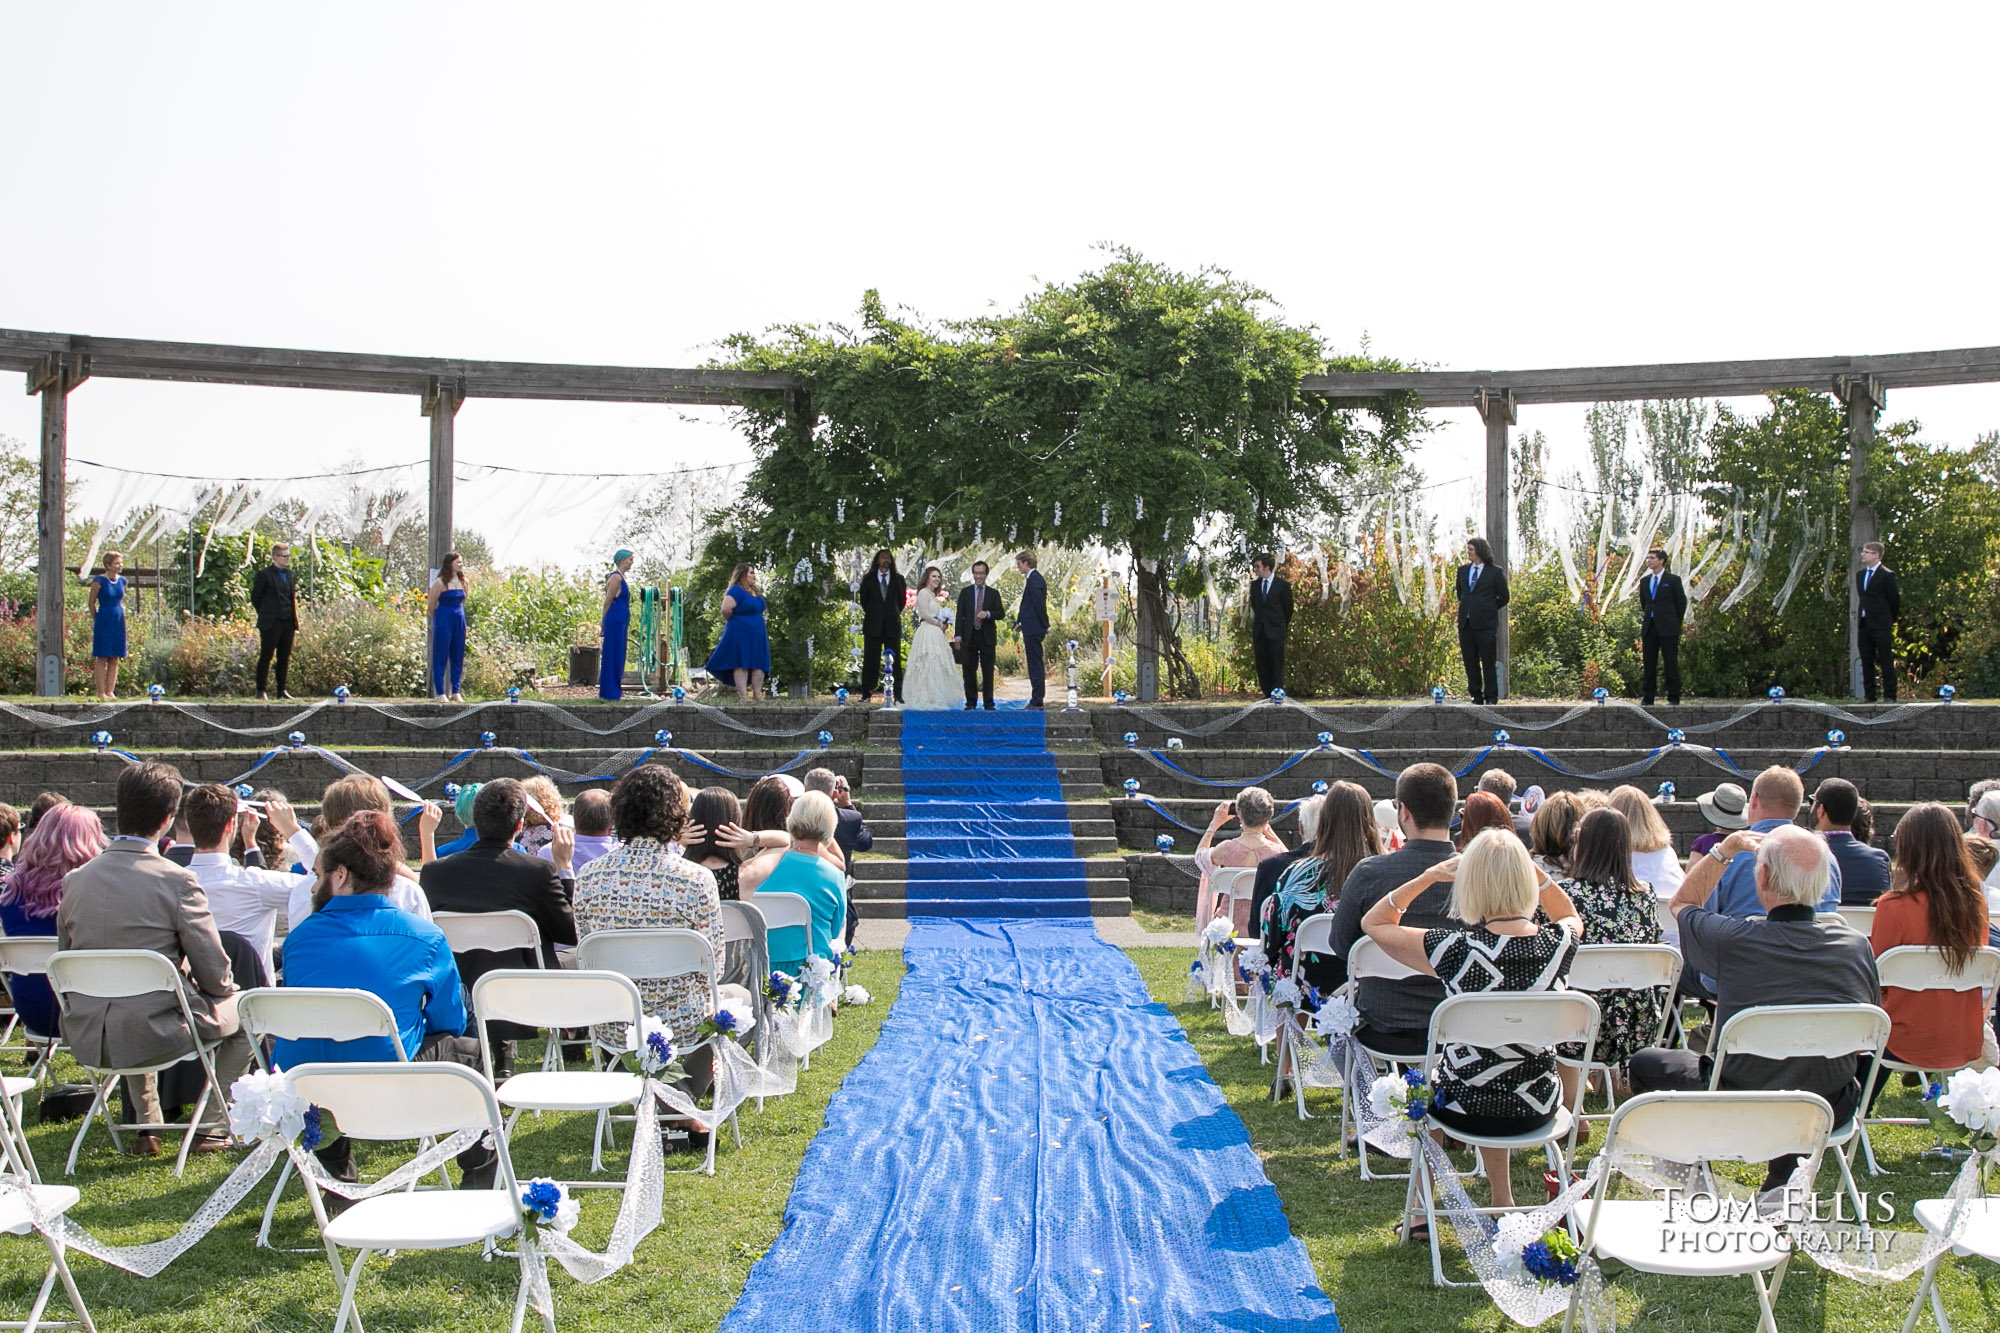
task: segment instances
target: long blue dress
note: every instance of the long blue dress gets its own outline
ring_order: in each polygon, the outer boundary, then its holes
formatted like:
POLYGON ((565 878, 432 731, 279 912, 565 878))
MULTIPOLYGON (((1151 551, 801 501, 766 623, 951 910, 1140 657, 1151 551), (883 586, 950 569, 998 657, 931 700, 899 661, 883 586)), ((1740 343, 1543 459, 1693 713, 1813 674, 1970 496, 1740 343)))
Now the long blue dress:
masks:
POLYGON ((108 579, 100 575, 92 579, 98 590, 97 605, 93 625, 92 657, 97 658, 122 658, 127 655, 125 609, 122 602, 127 584, 125 578, 108 579))
POLYGON ((712 677, 726 681, 732 679, 729 673, 739 669, 769 672, 771 659, 764 614, 767 600, 739 585, 732 585, 726 593, 737 605, 726 622, 724 631, 705 667, 712 677))
POLYGON ((446 588, 441 592, 433 618, 431 674, 432 695, 460 692, 466 646, 467 624, 465 609, 467 591, 463 588, 446 588), (447 673, 449 677, 449 692, 446 688, 447 673))
POLYGON ((625 666, 630 615, 629 581, 621 576, 618 592, 603 617, 599 691, 601 700, 618 700, 622 698, 622 682, 625 666))

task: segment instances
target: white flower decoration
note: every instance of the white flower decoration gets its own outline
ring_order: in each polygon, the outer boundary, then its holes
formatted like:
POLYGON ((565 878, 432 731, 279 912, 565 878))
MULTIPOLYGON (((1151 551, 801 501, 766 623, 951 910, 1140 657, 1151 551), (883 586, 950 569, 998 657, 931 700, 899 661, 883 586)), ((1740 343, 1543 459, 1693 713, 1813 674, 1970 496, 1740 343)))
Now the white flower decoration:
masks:
POLYGON ((238 1078, 230 1089, 229 1123, 232 1134, 241 1139, 293 1141, 302 1133, 309 1104, 296 1093, 290 1076, 282 1072, 261 1073, 251 1072, 238 1078))
POLYGON ((871 1002, 872 996, 865 988, 857 984, 849 984, 842 993, 842 1003, 852 1005, 864 1005, 871 1002))
POLYGON ((1952 1075, 1938 1101, 1940 1107, 1957 1123, 1975 1133, 1985 1132, 2000 1133, 2000 1069, 1992 1069, 1982 1072, 1966 1069, 1952 1075))
POLYGON ((1211 946, 1218 946, 1230 939, 1234 933, 1233 923, 1226 917, 1213 918, 1204 928, 1201 937, 1203 942, 1211 946))
POLYGON ((1322 1005, 1315 1017, 1314 1030, 1322 1036, 1348 1035, 1359 1024, 1359 1011, 1345 995, 1336 995, 1322 1005))
POLYGON ((1526 1247, 1541 1238, 1542 1233, 1536 1230, 1531 1215, 1525 1212, 1512 1212, 1501 1216, 1498 1220, 1494 1241, 1496 1261, 1503 1275, 1511 1279, 1525 1280, 1527 1276, 1523 1254, 1526 1247))
POLYGON ((1380 1121, 1400 1116, 1397 1099, 1405 1094, 1406 1084, 1398 1074, 1388 1074, 1376 1078, 1369 1089, 1369 1106, 1372 1116, 1380 1121))
POLYGON ((1253 978, 1270 971, 1271 966, 1267 956, 1260 949, 1246 949, 1241 954, 1238 964, 1240 970, 1246 978, 1253 978))
POLYGON ((1273 989, 1271 999, 1274 1006, 1296 1008, 1303 1002, 1303 991, 1291 977, 1284 977, 1277 981, 1273 989))
POLYGON ((757 1025, 753 1012, 747 1007, 739 1007, 733 1004, 721 1004, 716 1011, 717 1025, 727 1031, 729 1035, 740 1039, 757 1025), (722 1021, 725 1014, 729 1017, 729 1022, 722 1021))

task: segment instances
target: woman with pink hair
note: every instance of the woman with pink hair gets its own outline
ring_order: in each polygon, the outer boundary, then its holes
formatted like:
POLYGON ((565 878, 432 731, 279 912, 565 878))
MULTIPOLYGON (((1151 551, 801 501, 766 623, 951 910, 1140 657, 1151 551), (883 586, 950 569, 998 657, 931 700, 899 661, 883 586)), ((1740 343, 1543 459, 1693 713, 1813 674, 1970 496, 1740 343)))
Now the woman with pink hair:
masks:
MULTIPOLYGON (((6 936, 54 936, 64 876, 103 851, 108 842, 97 814, 89 808, 67 803, 47 809, 28 835, 12 872, 0 887, 0 929, 6 936)), ((6 981, 22 1024, 38 1037, 59 1035, 59 1011, 45 975, 8 975, 6 981)))

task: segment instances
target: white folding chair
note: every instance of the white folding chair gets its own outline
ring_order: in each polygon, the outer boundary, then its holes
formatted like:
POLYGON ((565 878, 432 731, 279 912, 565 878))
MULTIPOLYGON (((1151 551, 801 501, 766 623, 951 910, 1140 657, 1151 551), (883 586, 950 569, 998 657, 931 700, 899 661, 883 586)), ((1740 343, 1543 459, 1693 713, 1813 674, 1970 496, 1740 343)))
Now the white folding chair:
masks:
MULTIPOLYGON (((1491 1049, 1503 1046, 1554 1048, 1564 1042, 1582 1042, 1584 1068, 1591 1064, 1600 1016, 1595 998, 1575 991, 1510 991, 1449 995, 1433 1012, 1424 1067, 1427 1080, 1435 1080, 1442 1050, 1449 1045, 1491 1049)), ((1573 1157, 1578 1123, 1557 1095, 1551 1122, 1545 1129, 1517 1135, 1487 1135, 1451 1128, 1432 1119, 1429 1124, 1453 1140, 1474 1148, 1507 1149, 1543 1148, 1557 1181, 1567 1181, 1566 1163, 1573 1157)), ((1406 1217, 1419 1208, 1426 1219, 1434 1286, 1477 1285, 1452 1281, 1444 1276, 1430 1162, 1419 1142, 1411 1155, 1415 1171, 1410 1181, 1406 1217)), ((1482 1208, 1475 1211, 1488 1214, 1506 1210, 1482 1208)))
MULTIPOLYGON (((755 1050, 760 1062, 771 1030, 768 1026, 769 1006, 767 987, 771 970, 768 943, 768 924, 761 910, 754 903, 723 901, 720 910, 726 958, 742 958, 743 983, 749 991, 757 1026, 753 1029, 755 1050)), ((734 975, 726 967, 718 972, 718 982, 734 980, 734 975)), ((757 1098, 759 1111, 763 1109, 764 1097, 757 1098)))
MULTIPOLYGON (((2000 1262, 2000 1198, 1975 1196, 1963 1199, 1957 1206, 1965 1211, 1965 1224, 1949 1253, 1954 1256, 1976 1256, 1991 1262, 2000 1262)), ((1935 1284, 1936 1272, 1947 1256, 1940 1253, 1925 1266, 1919 1286, 1902 1327, 1902 1333, 1913 1333, 1927 1299, 1930 1303, 1939 1333, 1951 1333, 1952 1327, 1935 1284)), ((1918 1199, 1912 1207, 1917 1222, 1929 1233, 1942 1236, 1953 1224, 1954 1201, 1948 1198, 1918 1199)))
MULTIPOLYGON (((7 1178, 20 1190, 0 1202, 0 1232, 24 1236, 35 1233, 34 1209, 45 1215, 61 1215, 80 1202, 80 1192, 72 1186, 43 1184, 25 1133, 21 1098, 36 1086, 34 1079, 23 1077, 4 1077, 4 1095, 0 1095, 0 1156, 7 1178)), ((0 1328, 33 1330, 39 1327, 80 1327, 92 1333, 95 1327, 67 1264, 65 1247, 59 1237, 41 1234, 51 1262, 26 1321, 0 1321, 0 1328), (60 1278, 77 1319, 44 1321, 42 1317, 56 1281, 60 1278)))
MULTIPOLYGON (((1775 1224, 1741 1208, 1690 1208, 1686 1199, 1613 1200, 1606 1197, 1615 1169, 1601 1173, 1592 1196, 1576 1206, 1584 1251, 1646 1273, 1683 1277, 1749 1276, 1758 1298, 1760 1333, 1777 1333, 1772 1309, 1790 1254, 1775 1224)), ((1648 1092, 1630 1099, 1612 1115, 1601 1156, 1615 1162, 1620 1155, 1648 1156, 1693 1167, 1713 1162, 1761 1162, 1792 1154, 1809 1159, 1815 1170, 1832 1126, 1832 1110, 1824 1099, 1806 1092, 1648 1092)), ((1577 1313, 1572 1301, 1562 1332, 1571 1333, 1577 1313)))
MULTIPOLYGON (((804 940, 803 955, 811 956, 811 935, 812 917, 811 908, 803 896, 794 893, 757 891, 748 905, 762 915, 766 928, 767 974, 768 968, 769 934, 782 929, 798 929, 804 940)), ((763 986, 761 982, 750 987, 753 997, 762 994, 763 986)), ((811 1055, 810 1051, 801 1059, 801 1068, 810 1068, 811 1055)))
MULTIPOLYGON (((516 1234, 522 1226, 520 1194, 494 1089, 483 1075, 453 1063, 308 1063, 290 1071, 297 1095, 333 1114, 347 1137, 372 1141, 434 1140, 463 1130, 490 1132, 498 1150, 494 1186, 490 1189, 389 1193, 362 1199, 329 1220, 317 1181, 307 1175, 306 1188, 342 1296, 333 1333, 344 1333, 350 1317, 361 1327, 354 1295, 367 1258, 378 1251, 483 1246, 516 1234), (352 1262, 343 1267, 340 1250, 355 1250, 352 1262)), ((526 1246, 518 1246, 521 1273, 509 1328, 520 1333, 530 1292, 526 1246)), ((552 1313, 543 1317, 545 1333, 555 1333, 552 1313)))
POLYGON ((64 1174, 73 1174, 81 1146, 94 1118, 100 1117, 116 1149, 122 1151, 119 1129, 183 1134, 175 1175, 182 1174, 194 1137, 202 1128, 202 1115, 212 1096, 220 1106, 227 1098, 213 1066, 213 1053, 221 1043, 201 1041, 178 966, 161 954, 143 949, 59 950, 48 959, 48 975, 59 1004, 66 1012, 70 996, 81 995, 110 1001, 166 992, 172 993, 188 1035, 190 1048, 160 1062, 134 1067, 95 1067, 72 1051, 97 1085, 92 1107, 85 1115, 73 1142, 64 1174), (199 1060, 205 1083, 185 1125, 116 1122, 110 1113, 110 1095, 119 1077, 158 1073, 184 1061, 191 1053, 199 1060))
MULTIPOLYGON (((1375 1173, 1369 1166, 1367 1141, 1360 1131, 1360 1119, 1354 1103, 1357 1089, 1365 1097, 1365 1085, 1356 1070, 1360 1059, 1368 1062, 1367 1082, 1371 1082, 1384 1065, 1391 1072, 1423 1063, 1423 1055, 1397 1055, 1370 1049, 1354 1036, 1350 1036, 1348 1048, 1349 1055, 1341 1111, 1340 1140, 1344 1148, 1347 1130, 1351 1127, 1356 1131, 1360 1177, 1367 1180, 1408 1179, 1409 1171, 1375 1173)), ((1347 996, 1359 1007, 1359 983, 1364 979, 1401 980, 1422 975, 1398 962, 1368 936, 1361 936, 1349 950, 1347 996)))
MULTIPOLYGON (((272 1068, 264 1050, 264 1040, 322 1040, 339 1042, 370 1039, 386 1039, 398 1062, 408 1060, 394 1014, 378 995, 358 989, 303 987, 263 987, 242 992, 238 998, 238 1017, 245 1031, 251 1036, 253 1060, 261 1070, 272 1068)), ((255 1244, 270 1249, 269 1234, 277 1205, 293 1172, 288 1155, 266 1205, 255 1244)), ((447 1189, 451 1184, 439 1169, 447 1189)))
MULTIPOLYGON (((0 937, 0 974, 19 976, 46 975, 48 961, 60 948, 55 936, 0 937)), ((60 1033, 36 1033, 23 1022, 19 1028, 26 1046, 37 1053, 29 1075, 38 1082, 46 1073, 55 1052, 64 1048, 60 1033)))
MULTIPOLYGON (((479 1031, 483 1065, 491 1078, 493 1062, 487 1024, 493 1021, 512 1021, 567 1029, 624 1024, 636 1038, 644 1016, 643 1001, 631 978, 615 971, 501 969, 483 974, 473 986, 473 1008, 479 1031)), ((496 1097, 511 1112, 506 1125, 510 1134, 523 1111, 595 1112, 591 1171, 600 1172, 609 1111, 621 1106, 636 1109, 646 1087, 640 1075, 614 1070, 546 1070, 515 1074, 497 1087, 496 1097)), ((579 1187, 624 1188, 624 1181, 564 1182, 579 1187)))
POLYGON ((542 966, 541 940, 538 928, 531 917, 518 910, 491 912, 434 912, 432 920, 444 932, 453 955, 469 952, 502 952, 526 949, 534 955, 536 968, 542 966))
MULTIPOLYGON (((706 988, 708 1013, 716 1009, 715 961, 708 937, 698 931, 679 929, 614 929, 594 931, 584 936, 578 946, 580 970, 615 972, 637 982, 695 976, 706 988)), ((722 1125, 709 1125, 709 1142, 703 1167, 692 1169, 713 1175, 716 1144, 722 1125)), ((683 1057, 723 1039, 709 1035, 680 1050, 683 1057)), ((598 1040, 594 1044, 601 1053, 615 1055, 622 1053, 622 1046, 615 1050, 598 1040)), ((740 1146, 740 1131, 733 1111, 728 1120, 740 1146)), ((767 895, 773 897, 793 897, 797 895, 767 895)))
MULTIPOLYGON (((1664 989, 1654 1036, 1642 1044, 1646 1046, 1662 1046, 1683 964, 1679 951, 1666 944, 1614 944, 1578 946, 1566 983, 1570 990, 1593 994, 1608 990, 1664 989)), ((1593 1116, 1582 1113, 1583 1095, 1580 1090, 1578 1101, 1578 1118, 1585 1121, 1604 1118, 1617 1107, 1610 1069, 1602 1060, 1579 1072, 1580 1085, 1585 1088, 1592 1072, 1604 1071, 1607 1113, 1593 1116)))
POLYGON ((1865 936, 1872 935, 1872 927, 1876 909, 1872 906, 1843 906, 1836 909, 1835 913, 1846 923, 1865 936))
MULTIPOLYGON (((1317 1044, 1305 1038, 1299 1028, 1304 1020, 1295 1014, 1280 1030, 1278 1040, 1280 1048, 1273 1084, 1273 1097, 1276 1101, 1289 1069, 1297 1115, 1300 1120, 1313 1118, 1306 1108, 1300 1064, 1302 1050, 1314 1048, 1317 1044)), ((1292 979, 1303 988, 1304 982, 1303 960, 1306 954, 1330 954, 1333 914, 1323 912, 1304 919, 1294 933, 1292 979)), ((1339 1153, 1344 1158, 1345 1144, 1344 1135, 1340 1138, 1339 1153)))
MULTIPOLYGON (((1719 1090, 1728 1055, 1751 1056, 1775 1060, 1864 1056, 1861 1085, 1863 1100, 1874 1082, 1891 1025, 1887 1012, 1873 1004, 1759 1006, 1739 1011, 1724 1024, 1714 1046, 1710 1090, 1719 1090)), ((1849 1195, 1865 1237, 1868 1212, 1850 1167, 1866 1107, 1858 1104, 1848 1122, 1829 1131, 1824 1145, 1833 1149, 1842 1182, 1849 1195)))
MULTIPOLYGON (((1990 992, 2000 987, 2000 950, 1981 946, 1962 969, 1951 970, 1941 952, 1928 946, 1905 945, 1891 948, 1875 959, 1881 987, 1910 991, 1990 992)), ((1868 1129, 1868 1125, 1928 1125, 1925 1118, 1868 1117, 1861 1120, 1861 1147, 1870 1174, 1880 1174, 1868 1129)), ((1885 1052, 1880 1065, 1885 1072, 1917 1072, 1926 1084, 1944 1079, 1961 1067, 1929 1069, 1894 1059, 1885 1052)), ((1982 1004, 1972 1036, 1976 1042, 1990 1015, 1982 1004)))

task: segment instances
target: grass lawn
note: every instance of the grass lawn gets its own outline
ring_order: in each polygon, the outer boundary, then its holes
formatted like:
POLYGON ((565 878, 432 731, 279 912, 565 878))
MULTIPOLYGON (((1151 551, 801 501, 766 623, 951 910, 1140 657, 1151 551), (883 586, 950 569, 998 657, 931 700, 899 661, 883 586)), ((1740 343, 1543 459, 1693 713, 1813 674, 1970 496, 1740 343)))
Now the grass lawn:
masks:
MULTIPOLYGON (((872 1004, 843 1009, 833 1040, 816 1052, 796 1094, 743 1109, 741 1150, 722 1139, 715 1176, 668 1176, 663 1225, 643 1244, 633 1265, 596 1286, 582 1286, 551 1265, 558 1324, 563 1330, 713 1331, 738 1297, 750 1268, 775 1240, 794 1177, 834 1090, 873 1043, 904 972, 899 950, 860 953, 852 978, 872 992, 872 1004)), ((212 1333, 216 1330, 327 1330, 339 1298, 299 1185, 293 1183, 279 1209, 272 1242, 285 1247, 313 1246, 309 1254, 255 1249, 254 1239, 268 1185, 254 1192, 212 1234, 151 1281, 77 1255, 71 1261, 85 1299, 103 1333, 212 1333)), ((519 1269, 511 1259, 482 1264, 475 1250, 416 1253, 372 1261, 360 1289, 361 1314, 372 1332, 505 1328, 519 1269)), ((84 1201, 70 1216, 107 1243, 130 1244, 168 1238, 243 1157, 238 1151, 192 1159, 185 1180, 174 1181, 170 1155, 146 1161, 114 1157, 101 1127, 92 1131, 74 1179, 84 1201)), ((513 1157, 520 1177, 588 1178, 590 1117, 528 1116, 513 1137, 513 1157)), ((18 1239, 0 1247, 0 1319, 25 1316, 46 1264, 40 1244, 18 1239)), ((594 1250, 604 1246, 619 1197, 616 1191, 585 1190, 579 1240, 594 1250)), ((75 1126, 30 1126, 31 1141, 45 1180, 57 1183, 75 1126)), ((403 1159, 379 1149, 360 1154, 365 1175, 403 1159)), ((48 1317, 68 1315, 59 1287, 48 1317)), ((674 1155, 669 1169, 698 1160, 674 1155)), ((622 1173, 623 1151, 607 1161, 622 1173)))
MULTIPOLYGON (((1405 1193, 1401 1181, 1361 1181, 1352 1153, 1344 1161, 1336 1154, 1337 1092, 1309 1090, 1308 1105, 1316 1119, 1300 1122, 1290 1101, 1276 1106, 1269 1100, 1270 1074, 1249 1038, 1229 1037, 1220 1016, 1205 1005, 1182 1003, 1189 955, 1181 949, 1128 950, 1155 999, 1170 1006, 1238 1114, 1286 1208, 1293 1232, 1304 1242, 1345 1329, 1360 1333, 1437 1333, 1442 1329, 1495 1331, 1511 1327, 1478 1289, 1434 1289, 1425 1246, 1397 1244, 1393 1233, 1405 1193)), ((1748 1279, 1687 1280, 1645 1276, 1615 1266, 1608 1272, 1622 1330, 1751 1330, 1757 1322, 1756 1304, 1748 1279)), ((1781 1329, 1865 1333, 1899 1329, 1918 1281, 1877 1289, 1833 1276, 1801 1257, 1790 1266, 1776 1309, 1781 1329)), ((1875 1135, 1878 1156, 1887 1174, 1871 1180, 1856 1160, 1862 1189, 1894 1192, 1898 1227, 1914 1227, 1909 1206, 1915 1199, 1943 1195, 1950 1178, 1927 1174, 1936 1164, 1918 1162, 1916 1155, 1933 1140, 1928 1130, 1888 1127, 1875 1135)), ((1976 1258, 1947 1264, 1939 1276, 1953 1325, 1962 1330, 2000 1329, 2000 1269, 1976 1258)), ((1532 1171, 1517 1154, 1516 1199, 1540 1199, 1542 1159, 1534 1155, 1532 1171)), ((1891 1115, 1917 1115, 1915 1092, 1892 1086, 1879 1108, 1891 1115)), ((1448 1276, 1470 1278, 1462 1261, 1452 1270, 1457 1248, 1445 1231, 1448 1276)), ((1838 1189, 1837 1171, 1828 1164, 1818 1179, 1822 1195, 1838 1189)), ((1484 1202, 1483 1183, 1472 1183, 1475 1202, 1484 1202)))
POLYGON ((1134 904, 1131 913, 1132 918, 1148 932, 1160 933, 1193 932, 1195 928, 1195 919, 1192 913, 1180 913, 1162 912, 1134 904))

